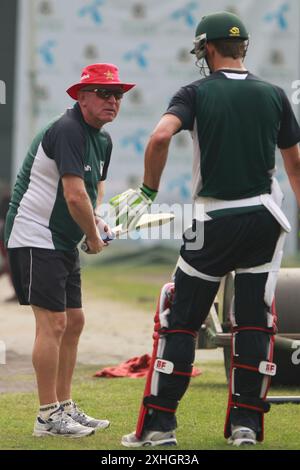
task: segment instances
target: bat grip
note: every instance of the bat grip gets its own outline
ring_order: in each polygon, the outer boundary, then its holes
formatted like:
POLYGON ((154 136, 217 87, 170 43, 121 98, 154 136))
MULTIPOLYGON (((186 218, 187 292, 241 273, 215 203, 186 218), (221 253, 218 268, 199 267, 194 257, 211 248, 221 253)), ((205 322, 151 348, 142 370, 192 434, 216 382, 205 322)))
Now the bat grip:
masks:
POLYGON ((88 246, 87 242, 86 241, 82 242, 82 243, 80 247, 82 251, 87 253, 89 249, 88 246))
MULTIPOLYGON (((114 240, 116 237, 116 236, 112 231, 111 236, 111 237, 108 236, 106 232, 101 232, 100 235, 103 241, 107 243, 114 240)), ((88 245, 86 241, 86 240, 82 242, 81 247, 80 247, 82 251, 88 253, 89 249, 88 245)))
POLYGON ((105 242, 109 242, 115 239, 116 237, 116 235, 112 232, 111 231, 111 236, 108 236, 107 232, 100 232, 100 235, 103 241, 105 242))

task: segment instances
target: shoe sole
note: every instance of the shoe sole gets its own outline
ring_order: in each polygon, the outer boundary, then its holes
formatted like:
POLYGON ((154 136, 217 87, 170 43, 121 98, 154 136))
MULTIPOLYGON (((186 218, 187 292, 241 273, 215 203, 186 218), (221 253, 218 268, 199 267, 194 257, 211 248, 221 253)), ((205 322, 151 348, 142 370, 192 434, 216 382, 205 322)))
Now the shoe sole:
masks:
POLYGON ((34 431, 32 435, 34 437, 45 437, 49 436, 54 437, 59 437, 76 438, 80 438, 89 436, 95 434, 95 430, 93 428, 89 433, 83 434, 61 434, 53 433, 49 431, 34 431))
POLYGON ((228 443, 229 445, 238 446, 238 447, 244 445, 255 445, 256 443, 256 441, 255 440, 243 438, 237 439, 234 440, 229 438, 228 441, 228 443))
POLYGON ((141 441, 133 442, 121 441, 121 444, 126 447, 146 447, 165 446, 176 446, 177 444, 177 440, 175 439, 169 439, 167 440, 160 440, 153 442, 155 441, 141 441))
MULTIPOLYGON (((99 430, 103 430, 108 428, 110 427, 110 423, 108 420, 108 424, 98 426, 92 429, 96 430, 95 431, 99 430)), ((86 426, 88 426, 87 424, 86 426)))

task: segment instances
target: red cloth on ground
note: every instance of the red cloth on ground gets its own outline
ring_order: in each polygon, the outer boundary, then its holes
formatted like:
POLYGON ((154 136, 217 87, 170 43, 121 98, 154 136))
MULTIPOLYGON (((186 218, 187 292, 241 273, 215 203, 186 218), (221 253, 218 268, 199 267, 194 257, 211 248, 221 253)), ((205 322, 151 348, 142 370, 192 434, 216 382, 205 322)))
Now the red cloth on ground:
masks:
MULTIPOLYGON (((139 357, 134 357, 124 362, 117 366, 113 367, 107 367, 101 370, 97 371, 94 375, 96 377, 114 378, 119 377, 124 377, 137 378, 144 377, 147 375, 151 360, 151 356, 147 354, 139 357)), ((192 376, 193 377, 200 375, 202 373, 199 368, 193 367, 192 376)))

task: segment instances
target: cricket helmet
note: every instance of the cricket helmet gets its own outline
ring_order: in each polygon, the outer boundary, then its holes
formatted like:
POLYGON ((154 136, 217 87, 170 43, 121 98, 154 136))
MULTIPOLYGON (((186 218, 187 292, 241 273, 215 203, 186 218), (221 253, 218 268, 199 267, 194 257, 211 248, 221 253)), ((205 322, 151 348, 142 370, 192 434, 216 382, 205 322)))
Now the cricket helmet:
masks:
POLYGON ((199 60, 205 57, 206 53, 206 44, 208 41, 220 39, 231 40, 238 39, 247 41, 249 38, 249 34, 245 26, 241 20, 237 15, 227 12, 218 12, 203 17, 197 27, 195 34, 194 47, 190 52, 196 55, 197 59, 199 60))

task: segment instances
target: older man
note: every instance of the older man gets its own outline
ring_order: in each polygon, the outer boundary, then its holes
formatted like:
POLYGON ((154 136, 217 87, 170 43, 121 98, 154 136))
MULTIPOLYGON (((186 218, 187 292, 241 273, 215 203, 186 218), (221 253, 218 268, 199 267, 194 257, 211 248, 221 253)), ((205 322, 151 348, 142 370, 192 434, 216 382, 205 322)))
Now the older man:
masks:
MULTIPOLYGON (((114 120, 118 114, 123 94, 135 85, 120 82, 117 66, 102 63, 90 65, 83 70, 80 82, 70 87, 67 92, 76 102, 73 107, 47 125, 34 139, 17 177, 6 221, 5 237, 8 250, 14 285, 21 305, 31 305, 36 321, 36 335, 33 353, 33 363, 36 373, 40 405, 40 409, 34 427, 34 436, 55 435, 70 437, 80 437, 92 434, 96 428, 107 428, 110 421, 91 418, 78 408, 72 399, 71 384, 76 358, 78 342, 84 323, 84 314, 82 309, 80 267, 77 245, 84 235, 91 254, 99 253, 105 245, 97 229, 94 211, 101 198, 112 151, 112 143, 109 134, 102 129, 103 125, 114 120)), ((100 221, 104 230, 109 230, 105 223, 100 221)))

